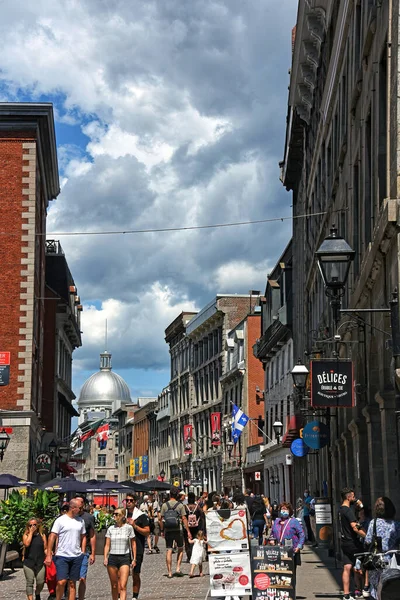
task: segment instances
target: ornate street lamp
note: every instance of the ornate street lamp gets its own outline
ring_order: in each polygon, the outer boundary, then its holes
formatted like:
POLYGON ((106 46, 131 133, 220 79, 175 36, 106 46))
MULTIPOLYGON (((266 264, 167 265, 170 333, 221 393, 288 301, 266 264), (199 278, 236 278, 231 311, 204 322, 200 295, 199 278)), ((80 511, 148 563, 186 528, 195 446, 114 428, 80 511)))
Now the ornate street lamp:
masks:
POLYGON ((231 440, 226 442, 226 446, 228 454, 229 460, 231 460, 232 453, 234 445, 234 444, 231 440))
POLYGON ((57 448, 57 445, 54 439, 49 443, 48 447, 48 451, 52 457, 55 453, 57 448))
POLYGON ((4 454, 7 448, 10 441, 10 437, 6 430, 1 428, 0 433, 0 461, 3 461, 4 454))
POLYGON ((303 394, 306 388, 307 380, 309 373, 309 371, 306 366, 302 364, 301 360, 299 357, 298 362, 292 370, 291 373, 294 385, 296 389, 299 393, 303 394))
POLYGON ((340 299, 343 295, 351 264, 355 256, 355 252, 344 239, 338 235, 337 227, 333 226, 330 231, 330 235, 324 240, 319 248, 315 253, 325 288, 325 293, 331 300, 331 305, 333 312, 333 316, 335 328, 339 320, 339 314, 341 303, 340 299))
POLYGON ((279 421, 275 421, 272 426, 277 440, 278 445, 279 445, 283 430, 283 424, 279 421))

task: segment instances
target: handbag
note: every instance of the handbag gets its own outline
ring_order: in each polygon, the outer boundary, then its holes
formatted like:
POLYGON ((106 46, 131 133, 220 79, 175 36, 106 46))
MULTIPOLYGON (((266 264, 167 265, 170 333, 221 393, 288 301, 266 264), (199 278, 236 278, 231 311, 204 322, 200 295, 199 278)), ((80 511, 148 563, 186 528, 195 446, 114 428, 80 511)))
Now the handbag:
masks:
POLYGON ((364 571, 383 569, 384 565, 382 557, 377 554, 382 553, 382 538, 379 536, 377 536, 377 531, 376 526, 377 518, 375 518, 373 524, 373 533, 372 540, 369 546, 368 551, 369 554, 363 558, 362 563, 362 567, 364 571))

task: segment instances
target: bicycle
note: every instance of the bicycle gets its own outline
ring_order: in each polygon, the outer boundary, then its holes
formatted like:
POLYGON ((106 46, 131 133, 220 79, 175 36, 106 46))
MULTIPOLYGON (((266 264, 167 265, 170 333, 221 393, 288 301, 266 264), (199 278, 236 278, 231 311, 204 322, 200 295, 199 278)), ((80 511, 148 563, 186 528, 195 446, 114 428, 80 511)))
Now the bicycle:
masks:
POLYGON ((400 550, 389 550, 389 551, 378 553, 366 552, 354 554, 356 558, 360 559, 363 557, 374 558, 376 563, 375 568, 369 571, 369 573, 380 572, 379 582, 377 586, 377 592, 378 600, 400 600, 400 566, 397 564, 396 555, 400 555, 400 550), (384 559, 391 557, 390 563, 384 559))

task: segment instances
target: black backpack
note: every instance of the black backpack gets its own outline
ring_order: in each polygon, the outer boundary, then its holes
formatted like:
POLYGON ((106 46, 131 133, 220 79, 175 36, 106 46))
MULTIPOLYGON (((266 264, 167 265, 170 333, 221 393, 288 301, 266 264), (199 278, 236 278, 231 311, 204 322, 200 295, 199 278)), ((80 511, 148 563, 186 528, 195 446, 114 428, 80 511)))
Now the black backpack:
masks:
POLYGON ((180 516, 176 509, 180 502, 176 502, 174 507, 170 507, 169 500, 166 504, 167 508, 166 512, 165 512, 163 517, 164 523, 164 528, 167 530, 176 530, 180 528, 180 516))

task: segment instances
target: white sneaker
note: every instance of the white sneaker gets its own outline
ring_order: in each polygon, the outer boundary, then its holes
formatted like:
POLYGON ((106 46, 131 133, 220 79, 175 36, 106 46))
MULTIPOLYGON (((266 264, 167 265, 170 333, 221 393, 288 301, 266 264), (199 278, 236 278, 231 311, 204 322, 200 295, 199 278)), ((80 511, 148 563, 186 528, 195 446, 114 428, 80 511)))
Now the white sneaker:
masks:
POLYGON ((363 589, 362 591, 362 595, 364 598, 368 598, 370 597, 370 593, 369 589, 363 589))

